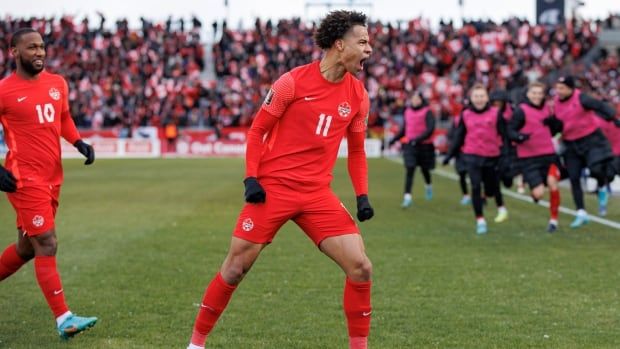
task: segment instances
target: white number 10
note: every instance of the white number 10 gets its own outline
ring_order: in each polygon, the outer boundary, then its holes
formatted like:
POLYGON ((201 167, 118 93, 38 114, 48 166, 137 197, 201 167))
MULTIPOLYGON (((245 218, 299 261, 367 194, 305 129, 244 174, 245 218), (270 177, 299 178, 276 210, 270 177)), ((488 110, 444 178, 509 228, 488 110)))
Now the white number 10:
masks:
POLYGON ((42 124, 46 121, 50 123, 54 122, 55 111, 52 103, 46 103, 42 108, 40 104, 37 104, 35 107, 37 111, 39 122, 42 124))
POLYGON ((331 125, 332 117, 331 115, 319 114, 319 119, 315 133, 317 135, 321 135, 321 130, 322 132, 322 136, 325 137, 327 136, 330 125, 331 125), (325 126, 323 129, 323 125, 325 121, 325 126))

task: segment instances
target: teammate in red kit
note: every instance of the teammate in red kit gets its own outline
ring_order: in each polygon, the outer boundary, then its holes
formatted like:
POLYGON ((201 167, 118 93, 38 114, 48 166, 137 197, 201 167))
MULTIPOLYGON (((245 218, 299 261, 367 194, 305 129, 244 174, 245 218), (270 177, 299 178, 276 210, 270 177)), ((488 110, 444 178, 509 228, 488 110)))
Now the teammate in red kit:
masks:
POLYGON ((206 289, 195 323, 189 348, 203 348, 207 337, 231 298, 233 292, 266 246, 270 243, 281 226, 289 220, 293 220, 323 252, 340 266, 346 275, 343 305, 348 327, 350 348, 366 349, 370 325, 371 262, 365 253, 364 244, 356 223, 330 188, 333 168, 341 140, 346 136, 348 141, 348 169, 357 198, 357 217, 361 222, 372 218, 374 213, 367 196, 367 166, 364 146, 369 100, 364 85, 353 76, 362 71, 364 62, 372 52, 366 25, 366 15, 357 12, 332 11, 321 23, 315 35, 316 44, 326 52, 321 60, 294 69, 283 75, 273 84, 248 133, 246 160, 245 197, 246 203, 239 216, 233 235, 229 252, 219 271, 206 289))
POLYGON ((17 214, 18 242, 7 247, 0 257, 0 280, 6 279, 33 258, 35 273, 39 285, 56 319, 59 335, 66 339, 94 325, 98 318, 76 316, 71 313, 65 301, 64 293, 56 263, 57 241, 54 222, 63 177, 60 141, 61 136, 76 147, 87 159, 85 164, 90 165, 94 160, 94 149, 82 141, 69 112, 67 83, 61 76, 44 71, 45 46, 40 34, 32 28, 23 28, 13 34, 10 47, 16 62, 16 71, 0 82, 0 117, 9 151, 5 159, 4 167, 0 166, 0 190, 5 191, 17 214))

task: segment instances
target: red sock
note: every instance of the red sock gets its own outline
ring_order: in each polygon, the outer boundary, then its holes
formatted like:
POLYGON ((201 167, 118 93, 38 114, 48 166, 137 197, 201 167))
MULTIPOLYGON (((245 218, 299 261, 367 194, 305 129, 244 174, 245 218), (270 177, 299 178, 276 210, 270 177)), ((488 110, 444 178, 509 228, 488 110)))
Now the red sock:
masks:
POLYGON ((218 319, 226 307, 231 297, 237 286, 227 284, 218 272, 206 289, 194 326, 191 343, 198 346, 204 346, 206 338, 215 325, 218 319))
POLYGON ((558 190, 553 190, 551 191, 550 192, 550 218, 556 220, 558 219, 559 208, 560 202, 560 191, 558 190))
POLYGON ((69 310, 65 302, 64 293, 59 275, 57 269, 55 256, 35 256, 34 260, 35 270, 35 274, 39 285, 47 301, 50 308, 56 317, 57 317, 65 313, 69 310))
POLYGON ((345 313, 347 320, 348 331, 350 339, 350 349, 366 349, 367 338, 369 334, 371 315, 371 281, 365 282, 356 282, 346 278, 343 303, 345 313))
POLYGON ((28 261, 23 259, 17 254, 16 245, 11 243, 4 251, 0 257, 0 281, 5 279, 14 273, 23 265, 28 261))

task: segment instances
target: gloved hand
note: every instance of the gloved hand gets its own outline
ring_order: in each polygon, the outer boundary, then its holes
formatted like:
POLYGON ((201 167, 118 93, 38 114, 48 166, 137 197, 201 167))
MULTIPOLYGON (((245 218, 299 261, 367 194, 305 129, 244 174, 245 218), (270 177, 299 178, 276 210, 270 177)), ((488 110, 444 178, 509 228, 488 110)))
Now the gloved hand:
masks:
POLYGON ((245 188, 245 201, 249 203, 264 203, 266 199, 266 193, 260 184, 255 177, 249 177, 244 180, 245 188))
POLYGON ((620 128, 620 119, 616 118, 613 121, 614 125, 619 128, 620 128))
POLYGON ((357 217, 360 222, 371 219, 374 215, 374 211, 369 202, 368 197, 368 196, 364 194, 362 195, 357 196, 357 217))
POLYGON ((417 142, 417 140, 415 139, 412 140, 408 143, 412 146, 416 146, 417 142))
POLYGON ((0 166, 0 191, 9 192, 11 193, 16 191, 17 187, 17 181, 16 179, 11 172, 4 168, 5 167, 0 166))
POLYGON ((95 160, 95 154, 94 150, 92 146, 86 143, 81 140, 77 140, 74 144, 78 151, 87 158, 83 164, 88 165, 92 164, 95 160))
POLYGON ((450 156, 446 156, 446 158, 445 156, 442 162, 443 167, 444 166, 448 165, 451 159, 451 157, 450 156))
POLYGON ((542 123, 546 126, 551 126, 554 122, 554 118, 550 116, 543 119, 542 123))
POLYGON ((519 133, 517 138, 516 141, 516 142, 520 144, 525 142, 526 141, 530 138, 530 134, 520 133, 519 133))

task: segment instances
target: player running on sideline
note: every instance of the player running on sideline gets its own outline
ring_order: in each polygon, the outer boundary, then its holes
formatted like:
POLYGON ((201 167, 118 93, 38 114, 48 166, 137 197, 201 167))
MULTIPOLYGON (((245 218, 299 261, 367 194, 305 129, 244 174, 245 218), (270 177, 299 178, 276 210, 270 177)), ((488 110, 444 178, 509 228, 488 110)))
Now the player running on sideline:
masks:
POLYGON ((401 207, 405 208, 411 206, 412 202, 412 197, 411 193, 415 169, 419 166, 423 175, 425 183, 425 196, 426 200, 431 200, 433 195, 432 186, 432 180, 430 171, 435 168, 435 148, 431 137, 435 128, 435 119, 431 110, 421 93, 417 92, 411 96, 411 107, 405 110, 403 125, 400 132, 390 141, 391 145, 401 140, 403 151, 403 158, 406 171, 405 176, 405 182, 403 200, 401 207))
POLYGON ((568 76, 559 78, 555 85, 556 95, 554 99, 555 115, 546 119, 546 123, 554 133, 561 132, 565 148, 563 157, 570 181, 573 198, 578 212, 576 218, 571 224, 570 228, 577 228, 589 222, 588 214, 585 209, 584 199, 580 179, 582 170, 587 167, 590 171, 591 176, 596 179, 603 190, 598 191, 599 206, 607 206, 608 194, 604 187, 614 175, 614 170, 612 165, 613 155, 610 145, 594 119, 599 116, 610 121, 614 116, 616 111, 611 106, 583 93, 575 87, 574 77, 568 76))
POLYGON ((17 215, 17 243, 9 245, 0 256, 0 280, 5 279, 14 273, 24 264, 33 259, 36 279, 56 319, 58 333, 64 340, 96 324, 97 318, 75 316, 66 305, 63 288, 56 264, 57 240, 54 223, 63 177, 60 140, 61 136, 76 147, 78 151, 86 157, 86 165, 92 164, 95 157, 93 148, 81 140, 69 111, 67 82, 60 76, 45 71, 45 45, 40 34, 32 28, 22 28, 12 35, 10 47, 16 62, 16 71, 0 82, 0 121, 3 126, 8 150, 4 166, 0 166, 0 190, 5 191, 17 215))
POLYGON ((529 186, 533 198, 536 202, 543 197, 545 185, 549 186, 550 194, 550 218, 547 229, 551 233, 556 231, 558 227, 558 217, 560 201, 560 193, 558 185, 561 178, 560 171, 561 165, 553 143, 551 132, 547 126, 542 122, 552 114, 545 102, 546 93, 544 84, 537 82, 528 85, 525 100, 516 107, 508 127, 508 134, 510 139, 516 142, 517 167, 521 170, 524 180, 529 186))
MULTIPOLYGON (((598 126, 602 131, 610 143, 612 148, 612 151, 614 155, 613 166, 616 174, 620 174, 620 119, 616 118, 610 121, 607 121, 601 118, 596 118, 598 126)), ((599 199, 599 214, 603 216, 607 215, 607 201, 601 202, 599 199)), ((604 183, 598 183, 599 190, 605 190, 609 193, 608 189, 609 185, 604 183)))
POLYGON ((483 183, 486 196, 495 196, 499 214, 495 217, 495 222, 500 223, 508 219, 508 212, 504 205, 499 185, 499 176, 497 172, 497 168, 502 140, 505 136, 505 126, 504 119, 499 109, 489 105, 489 98, 486 88, 480 84, 475 84, 470 91, 471 105, 463 111, 455 135, 455 140, 442 164, 447 165, 450 160, 460 149, 467 168, 467 172, 470 178, 472 189, 472 200, 476 221, 476 234, 487 234, 487 224, 483 214, 482 185, 483 183))
POLYGON ((348 327, 350 349, 365 349, 370 328, 371 302, 371 263, 365 252, 364 244, 356 223, 330 188, 333 168, 341 140, 346 135, 348 142, 348 169, 357 198, 357 217, 361 222, 373 218, 374 212, 368 200, 367 167, 364 146, 369 100, 364 85, 353 76, 363 70, 363 64, 372 52, 364 14, 347 11, 333 11, 326 16, 316 31, 315 41, 324 52, 323 59, 296 68, 282 75, 272 86, 254 120, 248 135, 246 158, 245 197, 246 203, 241 212, 234 230, 229 252, 218 272, 207 287, 195 322, 189 348, 203 348, 206 339, 227 305, 233 293, 262 251, 273 239, 281 226, 292 219, 309 237, 321 251, 337 263, 345 273, 343 305, 348 327))

